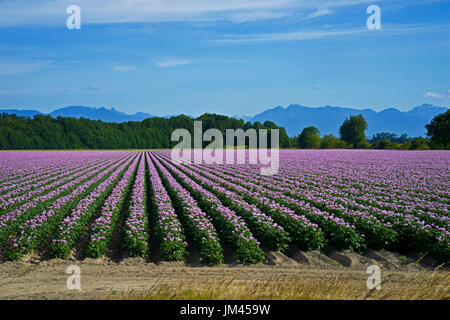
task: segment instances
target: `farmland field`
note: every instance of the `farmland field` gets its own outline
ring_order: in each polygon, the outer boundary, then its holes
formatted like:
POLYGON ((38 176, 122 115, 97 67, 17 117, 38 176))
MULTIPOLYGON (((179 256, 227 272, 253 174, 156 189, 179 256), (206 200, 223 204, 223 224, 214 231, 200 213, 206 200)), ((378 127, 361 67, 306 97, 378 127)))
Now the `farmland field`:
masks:
POLYGON ((0 153, 0 252, 3 268, 10 268, 10 261, 52 263, 58 259, 74 261, 111 261, 119 264, 139 256, 143 268, 146 264, 184 261, 185 265, 256 265, 262 267, 286 263, 291 268, 316 260, 315 266, 328 261, 332 265, 352 267, 356 262, 366 265, 376 262, 388 266, 409 259, 426 259, 433 268, 450 260, 450 153, 446 151, 386 151, 356 150, 280 150, 280 172, 273 176, 260 175, 258 166, 248 165, 175 164, 170 159, 170 150, 154 151, 12 151, 0 153), (398 258, 394 262, 387 257, 394 255, 398 258))

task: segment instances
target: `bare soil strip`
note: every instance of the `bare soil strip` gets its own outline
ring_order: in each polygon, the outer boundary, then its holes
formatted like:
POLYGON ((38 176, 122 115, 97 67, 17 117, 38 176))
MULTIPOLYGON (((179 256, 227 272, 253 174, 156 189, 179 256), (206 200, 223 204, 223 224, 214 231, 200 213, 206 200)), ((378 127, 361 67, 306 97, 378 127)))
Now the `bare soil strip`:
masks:
POLYGON ((448 269, 440 267, 438 271, 433 271, 434 267, 421 261, 417 263, 410 258, 415 255, 404 256, 383 250, 367 252, 364 256, 344 251, 331 250, 327 255, 316 252, 306 252, 298 251, 285 255, 279 252, 266 251, 266 263, 250 266, 233 263, 211 267, 203 266, 193 259, 186 264, 178 262, 172 263, 163 262, 156 264, 140 258, 127 258, 119 260, 110 258, 77 260, 73 257, 66 260, 57 259, 45 260, 32 259, 22 262, 0 262, 0 299, 104 299, 169 298, 182 299, 186 297, 180 294, 187 290, 192 295, 193 288, 204 293, 198 298, 205 298, 204 290, 209 290, 206 298, 218 299, 230 297, 239 298, 252 288, 260 288, 258 295, 246 296, 250 298, 276 298, 279 290, 283 292, 282 298, 301 299, 305 298, 318 299, 362 299, 371 294, 367 289, 367 266, 375 264, 381 267, 382 291, 374 293, 373 298, 402 298, 429 299, 450 297, 450 282, 448 269), (81 291, 68 291, 66 268, 71 265, 78 265, 81 269, 81 291), (148 290, 159 290, 156 295, 148 295, 148 290), (162 292, 161 287, 173 293, 162 292), (414 279, 405 283, 405 279, 414 279))

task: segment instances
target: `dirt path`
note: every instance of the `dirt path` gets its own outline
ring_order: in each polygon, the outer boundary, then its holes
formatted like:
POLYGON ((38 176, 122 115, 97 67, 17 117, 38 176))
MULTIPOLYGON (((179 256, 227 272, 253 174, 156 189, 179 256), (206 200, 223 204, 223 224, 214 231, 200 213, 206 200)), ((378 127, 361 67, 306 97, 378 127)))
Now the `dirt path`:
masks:
MULTIPOLYGON (((333 281, 337 279, 345 279, 362 284, 366 282, 368 275, 366 271, 368 266, 372 264, 378 264, 382 271, 382 276, 400 272, 409 276, 419 274, 432 275, 432 268, 414 262, 396 254, 384 250, 375 252, 368 252, 364 256, 344 251, 334 251, 324 255, 317 252, 303 252, 299 251, 289 256, 276 252, 266 252, 267 263, 254 266, 245 266, 238 264, 221 265, 212 267, 202 266, 198 263, 187 264, 181 263, 164 263, 156 264, 140 258, 127 258, 119 261, 108 259, 86 259, 82 261, 73 259, 63 260, 59 259, 43 260, 31 258, 24 262, 0 262, 0 299, 88 299, 108 296, 115 292, 123 292, 131 290, 145 290, 162 283, 166 286, 176 286, 189 283, 194 279, 204 279, 210 283, 216 280, 231 279, 236 283, 248 281, 279 281, 288 280, 293 277, 304 279, 323 279, 333 281), (67 289, 67 280, 69 276, 66 272, 66 268, 71 265, 75 265, 81 268, 81 291, 72 291, 67 289)), ((398 278, 391 281, 401 281, 403 277, 398 278)))

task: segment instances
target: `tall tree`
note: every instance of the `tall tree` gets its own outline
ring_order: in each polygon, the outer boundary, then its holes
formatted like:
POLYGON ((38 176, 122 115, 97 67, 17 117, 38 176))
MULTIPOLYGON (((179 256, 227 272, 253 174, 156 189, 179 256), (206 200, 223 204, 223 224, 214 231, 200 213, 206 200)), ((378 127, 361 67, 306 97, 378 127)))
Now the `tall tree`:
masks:
POLYGON ((365 135, 365 131, 367 130, 367 122, 361 114, 357 116, 352 116, 344 121, 340 128, 340 135, 342 140, 350 144, 355 148, 361 147, 366 145, 367 143, 365 135))
POLYGON ((314 126, 310 126, 303 129, 303 130, 297 139, 298 143, 298 146, 303 149, 316 149, 320 147, 321 140, 320 138, 320 134, 319 130, 315 127, 314 126))
POLYGON ((431 137, 431 141, 436 144, 440 145, 440 146, 445 148, 450 149, 450 109, 445 112, 445 113, 437 115, 431 122, 430 124, 426 125, 427 133, 428 136, 431 137))

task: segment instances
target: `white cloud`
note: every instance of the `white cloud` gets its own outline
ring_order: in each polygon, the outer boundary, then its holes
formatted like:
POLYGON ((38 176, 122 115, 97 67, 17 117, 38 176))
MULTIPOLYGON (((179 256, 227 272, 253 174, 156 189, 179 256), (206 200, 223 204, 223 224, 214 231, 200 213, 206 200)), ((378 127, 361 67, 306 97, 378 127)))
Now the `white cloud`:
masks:
POLYGON ((58 95, 67 95, 71 93, 71 90, 69 89, 63 89, 65 90, 61 90, 56 93, 58 95))
POLYGON ((122 65, 115 64, 113 67, 113 70, 116 72, 123 72, 132 71, 136 70, 136 67, 132 66, 122 65))
MULTIPOLYGON (((68 16, 65 11, 68 6, 74 3, 81 7, 81 19, 83 23, 155 22, 170 21, 232 21, 236 22, 273 19, 289 16, 305 16, 309 14, 311 18, 331 13, 333 8, 345 7, 363 3, 370 3, 379 2, 379 0, 250 0, 112 0, 106 1, 80 0, 76 1, 70 0, 2 0, 0 4, 0 25, 19 25, 36 24, 43 25, 56 24, 65 25, 65 21, 68 16)), ((401 3, 400 0, 391 1, 401 3)))
POLYGON ((96 91, 101 90, 97 87, 89 86, 82 86, 81 85, 80 90, 89 91, 96 91))
POLYGON ((161 67, 159 68, 175 67, 180 66, 187 65, 191 63, 191 60, 187 59, 180 59, 168 57, 169 58, 164 58, 155 62, 156 66, 161 67))
POLYGON ((0 75, 9 75, 13 74, 26 73, 36 71, 44 67, 50 63, 49 61, 15 61, 9 60, 11 61, 3 60, 5 61, 0 61, 0 75))
MULTIPOLYGON (((277 41, 309 40, 330 37, 353 35, 373 32, 364 27, 344 30, 332 30, 328 29, 324 30, 295 31, 291 32, 277 33, 251 34, 243 34, 239 35, 225 36, 220 39, 214 39, 210 42, 223 43, 253 43, 277 41)), ((435 26, 385 26, 382 30, 377 31, 378 34, 382 33, 392 35, 426 31, 437 27, 435 26)))
POLYGON ((361 28, 359 29, 350 30, 334 31, 301 31, 281 33, 252 34, 244 35, 240 35, 228 38, 211 40, 212 42, 223 43, 240 43, 263 42, 277 41, 300 40, 304 40, 315 39, 333 36, 338 36, 356 34, 368 31, 367 29, 361 28))
POLYGON ((323 84, 318 84, 313 87, 315 89, 321 89, 325 87, 323 84))
POLYGON ((424 93, 423 96, 424 97, 438 99, 445 99, 450 98, 450 90, 449 90, 445 93, 438 93, 429 91, 424 93))
POLYGON ((329 8, 320 8, 311 13, 306 16, 306 19, 311 19, 326 15, 329 15, 333 13, 329 8))

